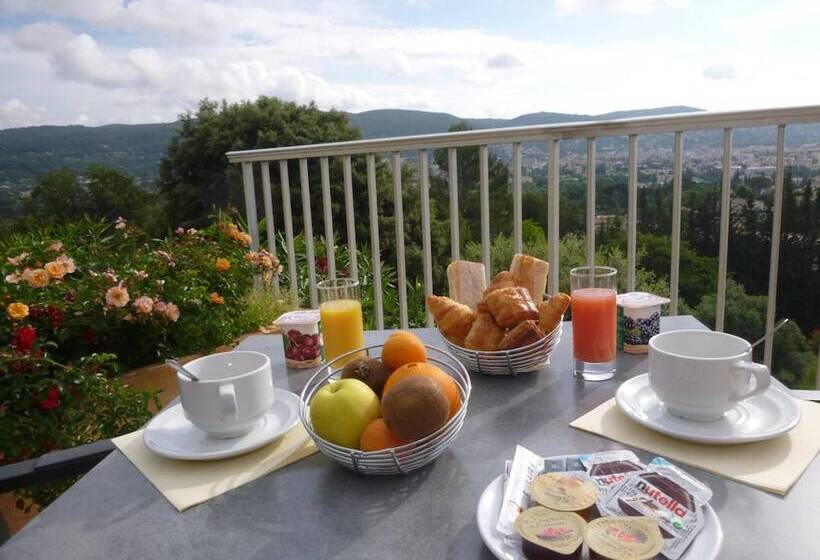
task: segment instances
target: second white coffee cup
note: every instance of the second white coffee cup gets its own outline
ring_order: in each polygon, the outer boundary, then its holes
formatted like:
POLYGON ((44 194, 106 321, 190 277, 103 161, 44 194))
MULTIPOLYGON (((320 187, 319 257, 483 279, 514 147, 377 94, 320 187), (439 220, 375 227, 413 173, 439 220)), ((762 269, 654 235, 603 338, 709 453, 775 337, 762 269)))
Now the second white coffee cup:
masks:
POLYGON ((186 364, 186 368, 201 380, 194 382, 178 373, 181 401, 185 417, 198 428, 217 438, 229 438, 244 435, 253 430, 274 401, 273 384, 270 359, 266 354, 250 351, 233 351, 201 357, 186 364))
POLYGON ((679 330, 662 333, 651 338, 649 342, 649 380, 652 388, 671 414, 688 419, 702 421, 711 421, 719 419, 740 401, 762 393, 768 389, 771 380, 769 369, 764 365, 753 362, 751 345, 743 339, 726 333, 696 330, 679 330))

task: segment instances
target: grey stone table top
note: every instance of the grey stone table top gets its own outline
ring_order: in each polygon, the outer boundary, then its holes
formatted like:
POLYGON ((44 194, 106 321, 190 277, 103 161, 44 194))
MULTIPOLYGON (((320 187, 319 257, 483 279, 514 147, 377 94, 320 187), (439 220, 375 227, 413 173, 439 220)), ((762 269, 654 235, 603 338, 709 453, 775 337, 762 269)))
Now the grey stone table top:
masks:
MULTIPOLYGON (((298 558, 393 559, 493 558, 482 542, 476 523, 476 504, 485 486, 502 471, 505 459, 511 458, 518 442, 545 456, 623 448, 620 444, 568 427, 569 422, 612 397, 620 381, 646 371, 646 357, 619 354, 615 380, 587 384, 572 377, 571 325, 567 323, 551 365, 541 372, 510 377, 472 376, 473 390, 464 427, 456 442, 434 463, 403 477, 366 477, 347 471, 320 453, 179 514, 118 450, 112 453, 0 549, 0 558, 9 560, 88 559, 241 559, 298 558)), ((721 520, 725 535, 721 559, 784 559, 817 557, 820 540, 820 461, 815 461, 784 499, 695 469, 688 469, 714 490, 713 504, 721 520)), ((273 358, 275 383, 298 393, 311 373, 285 370, 280 337, 258 335, 244 341, 241 348, 264 351, 273 358)), ((662 329, 705 328, 692 317, 663 318, 662 329)), ((444 347, 438 332, 424 328, 416 332, 428 343, 444 347)), ((368 344, 383 341, 387 332, 367 332, 368 344)), ((636 451, 641 458, 648 461, 652 454, 636 451)))

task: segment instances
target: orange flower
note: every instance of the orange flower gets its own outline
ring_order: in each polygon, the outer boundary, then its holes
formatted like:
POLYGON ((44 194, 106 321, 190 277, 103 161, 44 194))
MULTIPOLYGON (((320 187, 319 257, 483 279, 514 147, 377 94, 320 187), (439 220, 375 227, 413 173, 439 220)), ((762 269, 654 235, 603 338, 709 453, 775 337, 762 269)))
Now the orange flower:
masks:
POLYGON ((39 268, 35 269, 25 269, 23 273, 23 278, 31 287, 38 288, 45 287, 49 282, 49 273, 44 269, 39 268))
POLYGON ((221 257, 216 259, 215 265, 215 269, 219 272, 224 272, 230 269, 231 265, 230 260, 221 257))
POLYGON ((12 320, 19 320, 23 319, 29 315, 29 310, 28 306, 23 303, 17 302, 9 304, 6 310, 8 316, 12 320))
POLYGON ((115 286, 108 289, 105 296, 106 303, 113 307, 124 307, 130 301, 130 297, 126 288, 119 286, 115 286))
POLYGON ((55 262, 60 263, 64 268, 66 273, 72 273, 76 271, 76 267, 73 259, 65 255, 59 255, 55 260, 55 262))
POLYGON ((249 234, 244 232, 240 232, 237 237, 236 240, 241 244, 247 247, 250 247, 252 243, 252 239, 250 235, 249 234))
POLYGON ((214 292, 210 294, 210 302, 216 305, 222 305, 226 302, 223 296, 216 292, 214 292))
POLYGON ((51 279, 61 279, 65 276, 66 272, 66 268, 63 263, 55 261, 51 261, 45 265, 45 269, 51 279))

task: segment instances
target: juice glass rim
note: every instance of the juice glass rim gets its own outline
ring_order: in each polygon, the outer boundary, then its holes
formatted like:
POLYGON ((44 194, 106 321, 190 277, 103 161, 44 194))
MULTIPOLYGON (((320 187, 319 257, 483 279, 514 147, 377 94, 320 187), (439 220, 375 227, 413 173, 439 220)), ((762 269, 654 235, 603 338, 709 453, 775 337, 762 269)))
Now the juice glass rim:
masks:
POLYGON ((617 274, 617 270, 613 267, 603 266, 582 266, 580 267, 573 268, 569 271, 571 276, 589 277, 604 278, 613 276, 617 274))
POLYGON ((317 283, 317 289, 337 289, 358 287, 359 283, 358 279, 348 278, 339 278, 335 279, 329 279, 321 281, 317 283))

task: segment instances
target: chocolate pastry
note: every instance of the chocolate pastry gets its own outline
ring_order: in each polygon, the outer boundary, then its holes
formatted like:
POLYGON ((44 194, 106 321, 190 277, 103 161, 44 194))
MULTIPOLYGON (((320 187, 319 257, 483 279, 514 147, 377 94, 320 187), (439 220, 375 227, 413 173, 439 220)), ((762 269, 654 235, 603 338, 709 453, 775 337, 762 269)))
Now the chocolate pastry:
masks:
POLYGON ((538 326, 536 320, 528 320, 520 323, 506 334, 502 340, 498 348, 500 350, 506 350, 523 347, 542 339, 545 336, 543 331, 538 326))
POLYGON ((498 325, 505 329, 511 329, 523 321, 532 319, 539 320, 539 313, 527 289, 520 287, 509 287, 496 290, 490 293, 483 300, 498 325))

